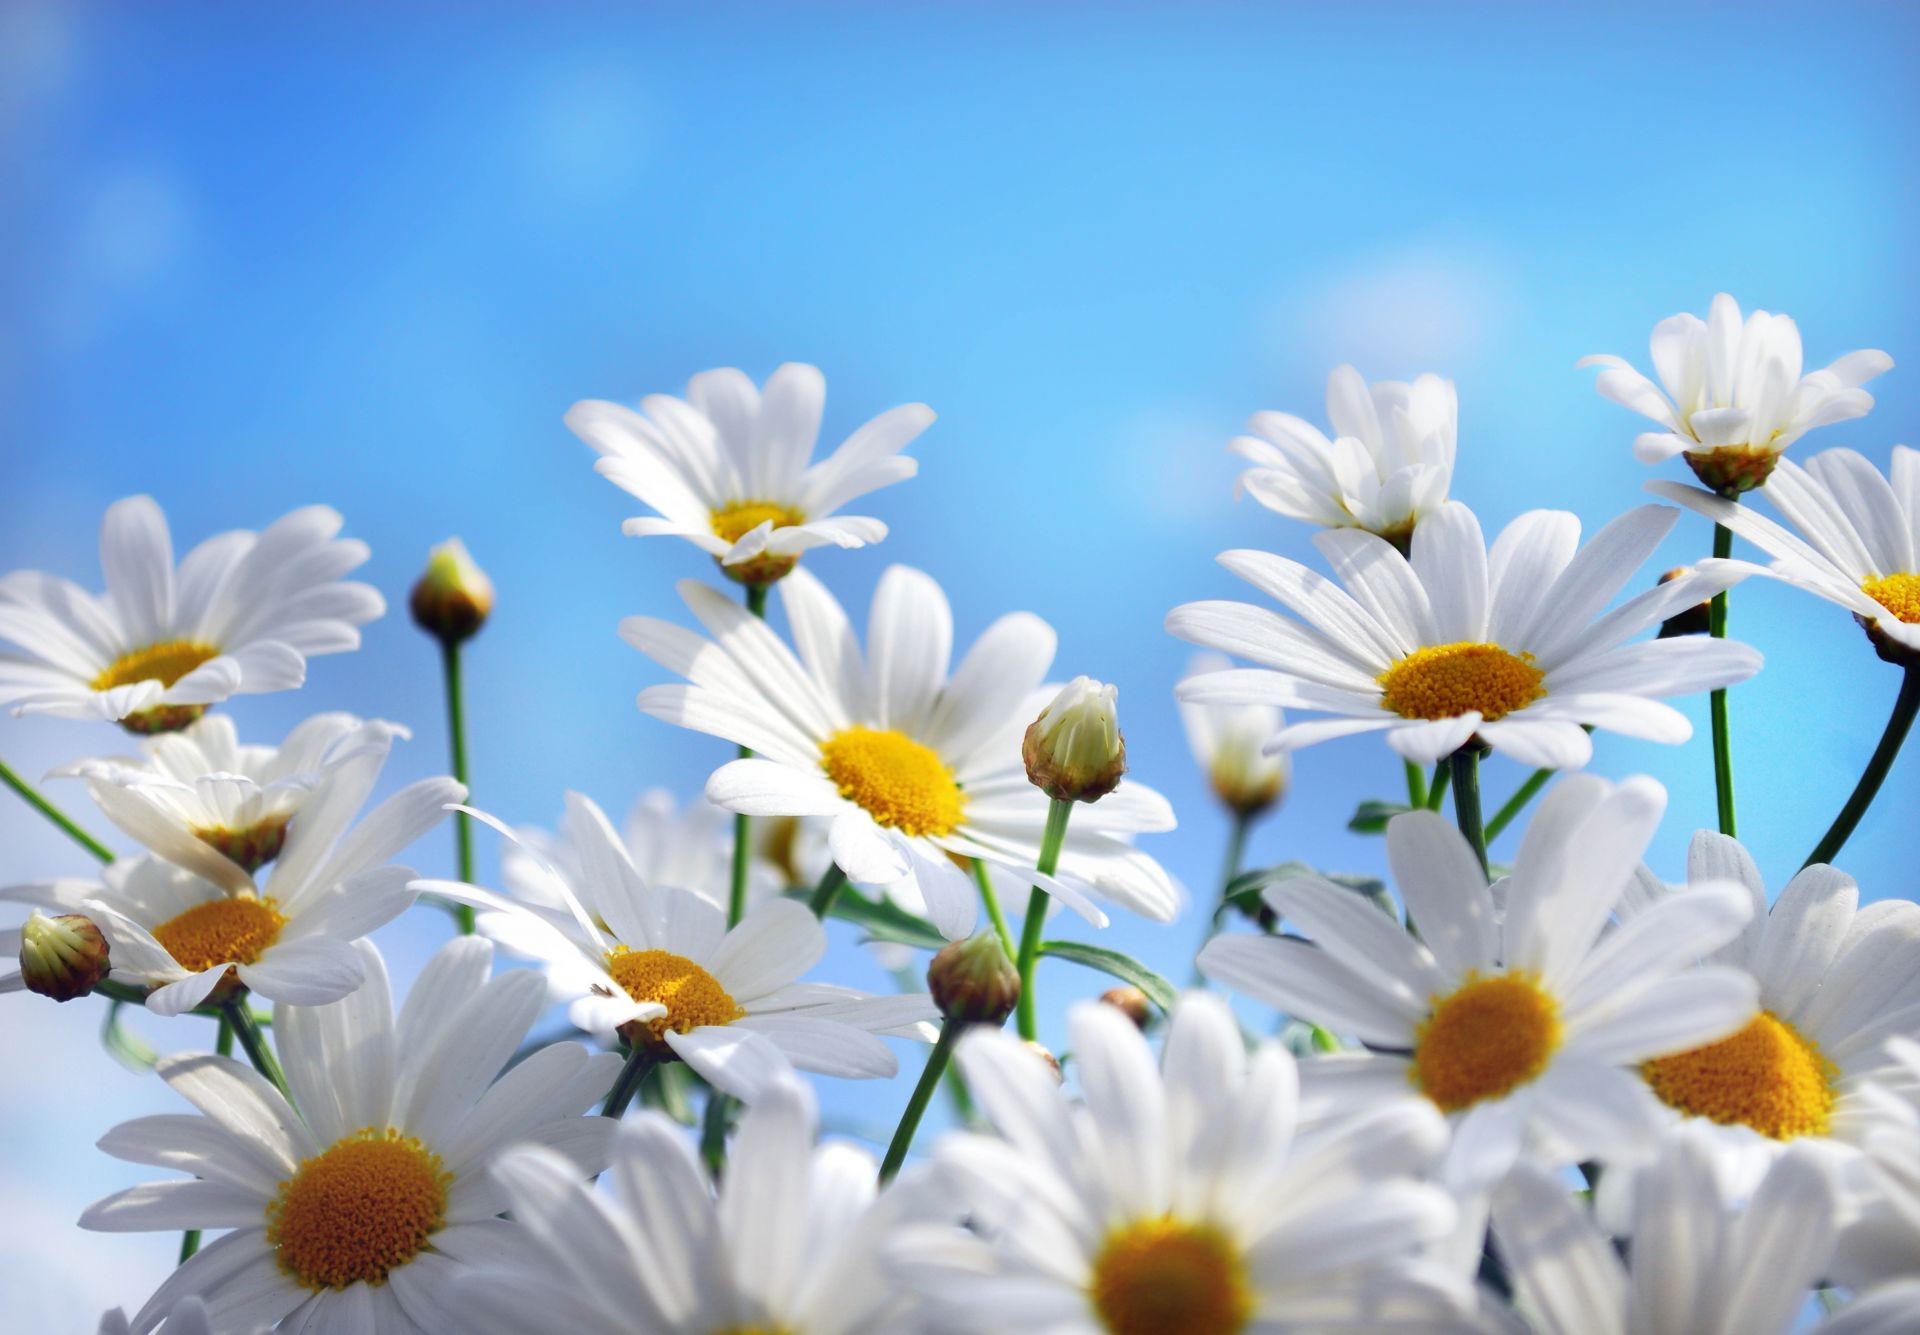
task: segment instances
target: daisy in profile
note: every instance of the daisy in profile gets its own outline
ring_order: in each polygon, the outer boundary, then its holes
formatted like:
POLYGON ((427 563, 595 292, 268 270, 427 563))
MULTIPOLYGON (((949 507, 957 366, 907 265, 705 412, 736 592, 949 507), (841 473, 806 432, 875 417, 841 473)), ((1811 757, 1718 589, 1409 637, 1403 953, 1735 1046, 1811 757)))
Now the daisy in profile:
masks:
POLYGON ((380 954, 363 941, 365 986, 330 1007, 276 1006, 273 1031, 293 1102, 245 1065, 207 1053, 162 1058, 156 1072, 203 1115, 157 1115, 122 1123, 99 1144, 112 1157, 192 1174, 123 1190, 89 1207, 80 1224, 100 1231, 232 1230, 190 1258, 165 1281, 130 1325, 144 1335, 188 1296, 201 1298, 216 1330, 238 1330, 285 1321, 281 1329, 431 1335, 453 1329, 440 1299, 449 1284, 476 1267, 492 1267, 518 1246, 519 1229, 500 1217, 509 1201, 488 1169, 510 1145, 542 1145, 565 1157, 583 1179, 606 1167, 611 1121, 579 1115, 608 1092, 621 1066, 618 1056, 563 1042, 542 1048, 502 1074, 543 1007, 539 977, 513 970, 489 980, 492 947, 479 937, 451 941, 425 966, 396 1018, 380 954))
POLYGON ((1377 536, 1351 529, 1320 532, 1314 541, 1340 578, 1338 584, 1293 561, 1259 551, 1228 551, 1219 562, 1294 613, 1298 622, 1246 603, 1211 601, 1183 605, 1167 615, 1167 629, 1181 638, 1265 665, 1186 680, 1177 691, 1183 701, 1208 704, 1259 704, 1316 711, 1333 717, 1285 726, 1268 744, 1280 749, 1378 730, 1403 758, 1430 765, 1476 738, 1530 768, 1579 768, 1591 758, 1591 741, 1582 724, 1668 744, 1687 740, 1692 726, 1660 698, 1716 689, 1752 676, 1762 659, 1746 645, 1699 636, 1631 643, 1633 637, 1744 578, 1749 566, 1716 560, 1602 612, 1672 527, 1678 512, 1666 507, 1644 506, 1615 519, 1577 551, 1581 524, 1571 513, 1544 510, 1525 513, 1506 528, 1488 551, 1476 516, 1460 502, 1449 502, 1429 514, 1414 533, 1410 559, 1377 536))
POLYGON ((1067 1335, 1215 1335, 1309 1329, 1458 1329, 1465 1289, 1419 1255, 1454 1223, 1453 1203, 1440 1189, 1416 1180, 1445 1138, 1438 1117, 1408 1100, 1355 1119, 1337 1136, 1299 1137, 1295 1062, 1276 1042, 1249 1051, 1226 1003, 1207 994, 1189 994, 1174 1010, 1160 1064, 1135 1024, 1112 1007, 1087 1002, 1069 1013, 1072 1049, 1086 1103, 1075 1107, 1043 1060, 1012 1035, 982 1026, 968 1033, 957 1053, 970 1087, 998 1134, 952 1133, 937 1141, 925 1187, 948 1192, 953 1224, 902 1228, 890 1250, 903 1279, 928 1303, 928 1330, 991 1332, 1032 1329, 1067 1335))
POLYGON ((568 428, 602 455, 595 469, 656 513, 627 520, 622 530, 630 536, 677 535, 712 555, 730 577, 751 585, 765 585, 786 575, 805 551, 819 546, 862 547, 884 539, 887 525, 871 517, 837 515, 839 508, 867 493, 914 476, 918 462, 899 453, 934 421, 934 413, 922 403, 893 408, 861 426, 824 460, 811 464, 825 396, 824 378, 814 366, 790 362, 776 369, 760 390, 739 370, 725 367, 693 376, 685 400, 658 393, 642 399, 639 411, 599 399, 577 403, 566 416, 568 428))
MULTIPOLYGON (((1257 703, 1243 704, 1202 703, 1182 700, 1178 707, 1189 746, 1216 797, 1236 816, 1253 817, 1282 801, 1292 775, 1291 753, 1283 749, 1269 752, 1265 745, 1284 727, 1284 714, 1276 707, 1257 703)), ((1231 669, 1231 661, 1218 654, 1198 654, 1191 661, 1184 682, 1231 669)))
POLYGON ((1204 947, 1197 967, 1215 982, 1373 1048, 1304 1062, 1303 1077, 1318 1114, 1337 1118, 1379 1103, 1417 1097, 1446 1115, 1452 1134, 1443 1173, 1450 1185, 1467 1192, 1492 1184, 1524 1154, 1555 1165, 1633 1158, 1663 1124, 1662 1109, 1636 1073, 1642 1063, 1726 1038, 1754 1019, 1757 992, 1750 977, 1723 966, 1696 966, 1740 932, 1752 909, 1739 886, 1711 883, 1688 888, 1602 935, 1665 809, 1665 791, 1645 777, 1614 784, 1584 774, 1563 779, 1542 799, 1505 882, 1503 918, 1470 844, 1437 813, 1414 811, 1387 824, 1388 859, 1415 935, 1350 890, 1309 875, 1277 883, 1264 893, 1272 910, 1310 937, 1221 935, 1204 947))
POLYGON ((898 1188, 879 1196, 872 1156, 843 1143, 814 1146, 815 1114, 811 1090, 790 1079, 775 1082, 744 1116, 732 1141, 724 1186, 716 1187, 682 1129, 658 1113, 642 1113, 619 1125, 612 1150, 611 1194, 595 1193, 562 1156, 542 1147, 511 1152, 495 1170, 520 1228, 517 1252, 489 1270, 467 1275, 447 1293, 455 1329, 475 1335, 518 1335, 561 1328, 583 1335, 742 1335, 746 1332, 783 1332, 792 1335, 887 1335, 912 1328, 901 1292, 880 1269, 880 1251, 904 1200, 898 1188))
POLYGON ((23 570, 0 579, 0 640, 17 645, 18 653, 0 655, 0 703, 11 702, 15 713, 117 721, 134 733, 176 730, 232 695, 286 690, 303 684, 307 657, 358 648, 360 626, 382 615, 385 602, 372 586, 340 580, 368 558, 365 543, 336 538, 343 521, 335 511, 321 505, 294 511, 259 533, 232 531, 201 542, 176 566, 165 516, 150 498, 137 495, 109 506, 101 531, 101 561, 108 592, 97 596, 58 576, 23 570))
POLYGON ((1298 416, 1274 411, 1257 412, 1229 448, 1255 465, 1241 474, 1238 485, 1266 507, 1282 515, 1331 528, 1364 528, 1404 549, 1420 518, 1446 501, 1456 453, 1457 397, 1452 383, 1429 373, 1410 383, 1383 381, 1369 386, 1354 367, 1342 365, 1328 376, 1325 408, 1336 437, 1332 439, 1298 416))
POLYGON ((411 888, 481 908, 480 931, 543 966, 552 996, 569 1002, 569 1019, 581 1030, 649 1049, 660 1060, 683 1060, 716 1088, 748 1103, 791 1068, 847 1078, 891 1077, 897 1060, 878 1034, 931 1038, 930 1022, 938 1013, 928 996, 876 996, 833 985, 799 981, 826 953, 826 933, 807 906, 795 900, 773 899, 751 909, 735 928, 726 927, 726 911, 700 894, 670 886, 650 886, 641 878, 622 839, 598 807, 580 794, 569 793, 568 823, 582 866, 577 886, 549 870, 545 883, 559 904, 526 903, 460 882, 418 881, 411 888))
POLYGON ((1055 694, 1042 684, 1056 647, 1053 629, 1032 614, 1012 613, 993 623, 950 672, 953 618, 940 586, 920 571, 895 565, 884 573, 874 595, 864 657, 845 611, 820 583, 802 570, 779 585, 795 645, 791 651, 765 623, 715 590, 689 580, 678 586, 685 603, 713 638, 650 617, 627 618, 620 632, 634 647, 687 681, 645 689, 637 699, 644 713, 751 748, 756 757, 727 763, 708 780, 707 796, 722 807, 755 816, 829 819, 829 845, 836 863, 856 885, 884 888, 910 908, 924 908, 949 940, 966 936, 976 919, 975 889, 954 859, 974 858, 1018 869, 1098 926, 1107 921, 1088 892, 1162 922, 1174 918, 1182 897, 1166 871, 1127 843, 1133 833, 1173 828, 1172 809, 1156 791, 1129 782, 1076 811, 1055 878, 1034 874, 1049 803, 1028 778, 1020 739, 1055 694))
POLYGON ((1890 478, 1854 450, 1832 449, 1811 457, 1804 469, 1787 460, 1780 461, 1761 493, 1794 529, 1789 531, 1750 508, 1679 483, 1651 482, 1649 488, 1700 513, 1747 539, 1774 557, 1770 572, 1781 580, 1852 612, 1883 657, 1904 665, 1920 662, 1920 452, 1903 445, 1893 448, 1890 478))
POLYGON ((1756 310, 1744 319, 1735 298, 1722 292, 1713 299, 1707 321, 1685 312, 1659 322, 1651 336, 1651 359, 1662 384, 1657 385, 1617 355, 1591 355, 1580 360, 1579 367, 1603 366, 1595 387, 1608 398, 1656 422, 1663 429, 1638 435, 1634 452, 1643 463, 1654 464, 1681 453, 1704 485, 1727 496, 1764 484, 1783 451, 1814 427, 1865 416, 1875 401, 1860 385, 1891 368, 1894 361, 1881 350, 1863 350, 1846 354, 1820 370, 1804 375, 1800 334, 1792 318, 1756 310))

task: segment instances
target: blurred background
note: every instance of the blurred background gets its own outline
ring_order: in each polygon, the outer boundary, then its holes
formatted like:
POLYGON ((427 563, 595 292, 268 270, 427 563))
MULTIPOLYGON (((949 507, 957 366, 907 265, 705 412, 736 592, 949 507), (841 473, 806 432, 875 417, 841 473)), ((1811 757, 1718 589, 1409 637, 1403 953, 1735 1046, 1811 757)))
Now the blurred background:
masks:
MULTIPOLYGON (((475 801, 515 824, 552 822, 569 787, 618 812, 649 785, 693 795, 729 748, 638 715, 632 695, 660 674, 613 635, 627 613, 683 618, 673 581, 717 574, 688 544, 618 534, 639 505, 600 479, 560 418, 575 399, 677 391, 697 369, 815 361, 829 377, 828 443, 887 406, 921 399, 940 419, 916 446, 922 476, 861 506, 893 526, 882 548, 806 558, 860 620, 886 563, 921 566, 947 586, 962 645, 1004 610, 1031 609, 1060 630, 1058 669, 1117 681, 1134 775, 1171 795, 1182 826, 1148 842, 1200 902, 1170 928, 1121 917, 1101 939, 1186 980, 1228 830, 1188 757, 1170 694, 1190 652, 1160 629, 1176 602, 1240 594, 1213 554, 1249 544, 1312 561, 1308 530, 1234 498, 1227 442, 1254 409, 1283 408, 1320 422, 1327 370, 1351 360, 1371 379, 1437 371, 1458 383, 1461 437, 1455 489, 1492 532, 1525 508, 1573 509, 1590 530, 1644 498, 1629 444, 1640 420, 1595 396, 1578 356, 1615 351, 1644 366, 1651 325, 1722 290, 1800 321, 1810 367, 1861 346, 1920 361, 1914 164, 1916 18, 1898 6, 1619 9, 1585 14, 1492 7, 1091 6, 55 5, 0 5, 0 569, 44 567, 98 588, 98 517, 113 498, 147 491, 167 508, 178 547, 321 500, 341 509, 396 610, 433 541, 460 534, 499 586, 498 612, 468 653, 475 801)), ((154 1173, 106 1159, 91 1143, 117 1120, 184 1105, 99 1052, 100 1004, 14 996, 0 1020, 0 1329, 86 1330, 109 1303, 138 1304, 173 1263, 177 1237, 84 1235, 72 1223, 87 1202, 154 1173)), ((1731 623, 1769 662, 1733 700, 1742 833, 1777 889, 1827 826, 1872 748, 1898 683, 1843 612, 1761 581, 1736 592, 1731 623)), ((304 692, 234 702, 243 737, 273 741, 305 714, 338 707, 410 724, 383 788, 446 768, 435 649, 398 610, 368 629, 362 653, 315 660, 304 692)), ((1399 761, 1364 739, 1303 752, 1291 800, 1255 833, 1249 859, 1381 871, 1381 842, 1344 831, 1359 800, 1402 795, 1399 761)), ((1673 794, 1652 864, 1671 880, 1713 805, 1704 698, 1684 703, 1700 734, 1678 749, 1598 738, 1596 771, 1656 774, 1673 794)), ((1906 756, 1842 859, 1872 897, 1915 893, 1908 842, 1920 757, 1906 756)), ((130 749, 110 726, 3 718, 0 756, 32 777, 75 757, 130 749)), ((83 853, 0 794, 0 883, 91 871, 83 853)), ((1912 370, 1879 379, 1873 416, 1816 434, 1884 463, 1920 408, 1912 370)), ((885 1137, 919 1062, 893 1085, 819 1082, 834 1132, 885 1137)), ((403 984, 450 928, 423 907, 377 937, 403 984)), ((1104 976, 1051 964, 1040 993, 1055 1042, 1064 1002, 1104 990, 1104 976)), ((841 928, 824 974, 882 989, 887 979, 841 928)), ((1705 553, 1705 524, 1689 516, 1645 576, 1705 553)), ((162 1047, 205 1047, 212 1028, 190 1018, 142 1027, 162 1047)), ((425 874, 450 873, 451 834, 435 834, 409 855, 425 874)), ((1494 759, 1482 778, 1495 804, 1525 775, 1494 759)), ((77 815, 105 829, 78 789, 64 790, 77 815)))

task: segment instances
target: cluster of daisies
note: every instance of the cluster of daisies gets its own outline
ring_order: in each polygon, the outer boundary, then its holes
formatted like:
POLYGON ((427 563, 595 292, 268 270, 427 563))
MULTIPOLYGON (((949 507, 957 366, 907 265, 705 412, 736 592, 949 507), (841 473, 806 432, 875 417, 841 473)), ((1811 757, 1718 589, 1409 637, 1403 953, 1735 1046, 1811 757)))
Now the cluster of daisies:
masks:
POLYGON ((183 1040, 145 1064, 192 1108, 112 1126, 99 1148, 166 1175, 92 1204, 83 1228, 180 1233, 181 1264, 136 1313, 107 1312, 99 1329, 136 1335, 659 1332, 675 1335, 1255 1334, 1287 1331, 1889 1333, 1920 1328, 1920 905, 1863 895, 1834 861, 1891 768, 1920 701, 1920 453, 1896 446, 1888 473, 1841 448, 1795 463, 1782 454, 1808 430, 1867 413, 1885 354, 1859 351, 1806 374, 1794 322, 1720 298, 1653 331, 1653 378, 1601 356, 1600 392, 1658 423, 1636 446, 1649 464, 1681 456, 1699 484, 1650 487, 1716 524, 1715 556, 1651 582, 1640 571, 1682 512, 1647 504, 1587 537, 1569 512, 1523 513, 1492 538, 1451 491, 1457 395, 1439 376, 1370 385, 1350 366, 1329 377, 1326 431, 1279 411, 1251 418, 1241 488, 1273 512, 1314 526, 1319 567, 1248 549, 1219 559, 1272 603, 1192 602, 1167 615, 1170 633, 1203 647, 1176 693, 1189 741, 1233 832, 1191 989, 1092 939, 1048 939, 1056 908, 1096 931, 1117 911, 1173 923, 1187 895, 1139 840, 1174 826, 1169 802, 1130 778, 1113 686, 1052 679, 1055 632, 1030 612, 1004 615, 958 655, 941 585, 900 565, 881 575, 862 632, 810 566, 815 550, 876 545, 886 524, 843 508, 914 473, 923 404, 883 412, 816 461, 825 382, 812 366, 697 374, 684 395, 578 404, 567 417, 606 477, 648 508, 625 532, 682 537, 713 557, 720 578, 679 585, 685 615, 629 617, 619 635, 672 679, 638 694, 643 714, 732 744, 694 802, 651 790, 621 820, 574 792, 556 829, 513 828, 466 789, 459 658, 492 611, 492 586, 457 541, 437 549, 408 603, 446 663, 455 771, 371 800, 403 726, 339 713, 312 716, 275 744, 241 740, 224 701, 302 685, 309 656, 352 650, 384 598, 347 577, 368 555, 324 507, 206 540, 177 562, 160 508, 142 496, 110 507, 102 531, 103 595, 39 571, 0 579, 0 702, 131 733, 123 749, 6 782, 99 861, 90 874, 0 889, 28 915, 1 935, 0 990, 101 1004, 173 1017, 183 1040), (1761 574, 1845 607, 1904 681, 1886 736, 1816 854, 1775 895, 1733 834, 1726 691, 1761 669, 1760 653, 1725 636, 1728 589, 1761 574), (1392 885, 1241 864, 1247 830, 1284 801, 1301 748, 1374 732, 1406 763, 1407 801, 1366 803, 1355 828, 1382 832, 1392 885), (1668 698, 1710 693, 1723 828, 1698 832, 1679 885, 1642 865, 1667 801, 1659 783, 1584 776, 1597 731, 1677 744, 1692 728, 1668 698), (906 1054, 917 1078, 888 1140, 822 1139, 812 1077, 889 1078, 906 1054), (372 934, 416 905, 446 912, 451 936, 397 1002, 372 934), (1043 957, 1107 971, 1121 985, 1068 1009, 1064 1052, 1036 1043, 1043 957), (831 919, 854 925, 900 986, 875 994, 817 977, 831 919), (1478 761, 1497 751, 1536 772, 1495 814, 1482 811, 1478 761), (426 880, 396 859, 451 819, 459 874, 426 880), (80 792, 134 851, 115 853, 66 809, 80 792), (498 883, 474 875, 473 824, 501 835, 498 883), (1523 820, 1511 866, 1490 863, 1488 841, 1523 820), (933 1100, 952 1100, 951 1132, 917 1135, 933 1100), (1736 535, 1772 561, 1734 560, 1736 535))

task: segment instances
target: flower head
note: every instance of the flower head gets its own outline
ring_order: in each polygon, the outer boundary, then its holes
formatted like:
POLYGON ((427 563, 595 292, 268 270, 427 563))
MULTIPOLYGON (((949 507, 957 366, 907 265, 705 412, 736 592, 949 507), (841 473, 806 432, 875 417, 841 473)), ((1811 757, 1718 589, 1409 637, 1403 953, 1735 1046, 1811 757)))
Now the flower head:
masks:
MULTIPOLYGON (((1254 703, 1238 704, 1181 699, 1178 705, 1189 746, 1217 798, 1231 811, 1240 816, 1253 816, 1282 802, 1292 775, 1292 758, 1289 748, 1268 749, 1268 744, 1285 725, 1284 712, 1276 706, 1254 703)), ((1231 661, 1219 654, 1198 654, 1191 660, 1184 682, 1231 669, 1231 661)))
POLYGON ((1061 801, 1094 802, 1114 791, 1126 769, 1125 744, 1117 721, 1117 687, 1079 675, 1058 693, 1023 734, 1022 755, 1030 781, 1051 798, 1061 801))
MULTIPOLYGON (((63 1002, 88 995, 109 973, 110 944, 98 927, 84 915, 68 914, 48 917, 35 909, 19 932, 18 956, 20 968, 17 983, 26 990, 63 1002)), ((0 981, 0 991, 10 990, 0 981)))
POLYGON ((410 592, 409 608, 416 625, 445 644, 458 644, 478 633, 489 616, 494 603, 494 587, 489 577, 475 562, 460 539, 452 538, 432 549, 425 570, 410 592))
POLYGON ((929 993, 947 1021, 960 1024, 982 1023, 999 1026, 1014 1011, 1019 999, 1021 987, 1019 974, 995 933, 989 930, 962 941, 950 942, 934 955, 927 972, 929 993))

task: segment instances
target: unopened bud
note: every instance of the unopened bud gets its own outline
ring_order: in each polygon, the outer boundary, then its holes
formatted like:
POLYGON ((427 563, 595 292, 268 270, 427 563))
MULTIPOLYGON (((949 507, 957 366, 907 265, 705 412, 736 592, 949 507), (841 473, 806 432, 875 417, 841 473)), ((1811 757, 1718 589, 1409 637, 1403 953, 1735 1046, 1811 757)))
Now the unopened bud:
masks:
POLYGON ((1045 1047, 1035 1040, 1025 1040, 1023 1046, 1045 1063, 1056 1082, 1064 1083, 1064 1075, 1058 1058, 1045 1047))
POLYGON ((1108 990, 1100 996, 1098 1001, 1119 1011, 1142 1030, 1146 1029, 1152 1017, 1151 1005, 1148 997, 1140 988, 1132 986, 1120 986, 1108 990))
POLYGON ((49 917, 35 911, 23 926, 20 961, 23 984, 29 990, 62 1002, 89 995, 109 971, 109 944, 102 931, 87 917, 72 914, 49 917))
POLYGON ((433 549, 424 572, 410 594, 410 610, 417 625, 447 645, 462 643, 480 630, 492 609, 495 589, 485 572, 475 563, 459 538, 452 538, 433 549))
POLYGON ((984 931, 968 939, 949 943, 935 955, 929 966, 927 978, 930 993, 943 1015, 952 1023, 1001 1025, 1017 1006, 1022 989, 1018 971, 993 932, 984 931))
MULTIPOLYGON (((1704 635, 1710 633, 1710 601, 1703 601, 1684 609, 1662 623, 1657 638, 1663 639, 1687 635, 1704 635)), ((1695 573, 1688 567, 1677 567, 1666 572, 1659 577, 1658 584, 1663 585, 1695 573)))
POLYGON ((1113 791, 1125 771, 1125 743, 1117 724, 1117 688, 1080 675, 1070 682, 1027 729, 1021 750, 1030 781, 1055 800, 1093 802, 1113 791))

